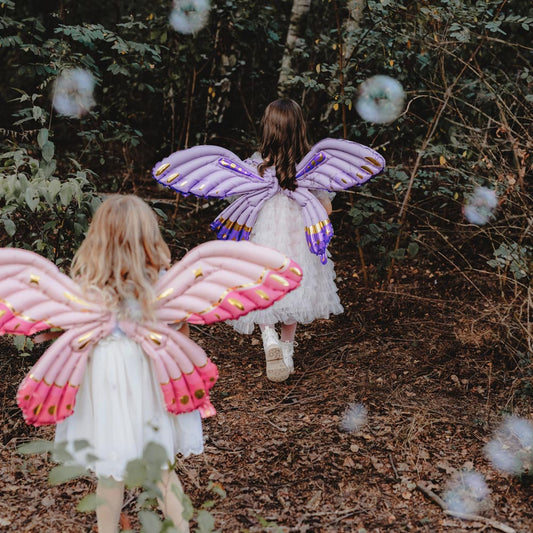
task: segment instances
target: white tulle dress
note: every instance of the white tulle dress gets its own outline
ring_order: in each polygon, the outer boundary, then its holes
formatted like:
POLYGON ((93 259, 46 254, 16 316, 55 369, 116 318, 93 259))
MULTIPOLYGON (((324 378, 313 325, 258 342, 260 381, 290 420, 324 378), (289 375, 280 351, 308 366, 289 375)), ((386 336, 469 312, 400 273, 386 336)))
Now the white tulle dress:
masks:
POLYGON ((299 287, 265 310, 254 311, 231 323, 236 331, 247 334, 252 333, 255 324, 297 323, 306 324, 320 318, 328 319, 331 314, 339 314, 344 312, 336 289, 334 263, 329 258, 326 264, 322 264, 318 256, 310 252, 307 244, 301 207, 281 191, 265 203, 259 214, 250 236, 250 241, 274 248, 290 257, 300 264, 303 272, 302 283, 299 287))
POLYGON ((188 455, 201 453, 203 449, 202 423, 200 413, 195 411, 177 416, 169 413, 164 406, 163 396, 151 362, 139 345, 130 339, 117 329, 114 333, 99 342, 90 355, 85 373, 77 395, 74 413, 56 426, 55 444, 66 444, 67 451, 75 458, 72 462, 86 467, 98 476, 111 476, 118 481, 124 479, 127 462, 142 457, 145 446, 150 442, 159 443, 166 451, 169 464, 174 462, 176 454, 188 455))

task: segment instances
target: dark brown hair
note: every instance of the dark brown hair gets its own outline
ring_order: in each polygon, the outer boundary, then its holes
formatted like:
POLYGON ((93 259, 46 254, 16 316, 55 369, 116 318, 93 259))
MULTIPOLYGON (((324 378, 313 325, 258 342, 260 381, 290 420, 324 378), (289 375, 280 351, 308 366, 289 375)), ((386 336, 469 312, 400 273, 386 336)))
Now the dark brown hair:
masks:
POLYGON ((261 121, 261 141, 260 150, 263 160, 258 167, 259 174, 263 176, 267 167, 275 166, 276 174, 281 188, 292 190, 296 190, 296 166, 310 149, 307 139, 307 131, 301 107, 291 99, 279 99, 267 105, 261 121))

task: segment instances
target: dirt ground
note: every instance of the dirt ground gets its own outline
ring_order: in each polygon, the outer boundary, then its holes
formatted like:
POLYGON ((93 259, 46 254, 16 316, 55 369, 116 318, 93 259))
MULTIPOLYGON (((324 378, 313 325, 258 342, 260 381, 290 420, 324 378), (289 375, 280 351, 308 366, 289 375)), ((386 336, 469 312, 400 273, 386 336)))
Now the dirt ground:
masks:
MULTIPOLYGON (((348 229, 332 246, 344 314, 298 328, 294 373, 285 384, 267 381, 259 335, 239 336, 226 324, 192 329, 192 334, 219 367, 220 379, 211 396, 219 414, 203 423, 206 439, 205 454, 178 461, 178 473, 196 508, 214 498, 212 512, 219 532, 409 532, 510 531, 525 533, 533 531, 533 488, 531 481, 505 475, 493 469, 482 451, 505 412, 531 417, 531 398, 521 393, 522 383, 508 352, 504 354, 492 316, 500 304, 498 292, 481 276, 467 278, 422 258, 398 265, 391 285, 364 284, 355 244, 348 229), (444 513, 442 508, 416 486, 421 483, 435 494, 442 494, 451 475, 460 469, 475 469, 483 474, 491 491, 492 508, 484 514, 488 521, 458 519, 444 513), (368 423, 355 433, 344 432, 339 426, 348 405, 362 402, 368 411, 368 423), (226 497, 213 496, 208 483, 215 482, 225 490, 226 497)), ((0 345, 2 420, 0 530, 21 532, 96 532, 95 515, 76 512, 78 499, 94 490, 94 481, 89 477, 51 488, 46 478, 53 463, 44 455, 24 457, 15 452, 19 444, 39 437, 52 438, 51 428, 27 428, 14 401, 16 387, 35 359, 18 357, 8 342, 0 345)), ((129 492, 123 512, 136 528, 136 492, 129 492)), ((213 237, 192 227, 185 241, 213 237)))

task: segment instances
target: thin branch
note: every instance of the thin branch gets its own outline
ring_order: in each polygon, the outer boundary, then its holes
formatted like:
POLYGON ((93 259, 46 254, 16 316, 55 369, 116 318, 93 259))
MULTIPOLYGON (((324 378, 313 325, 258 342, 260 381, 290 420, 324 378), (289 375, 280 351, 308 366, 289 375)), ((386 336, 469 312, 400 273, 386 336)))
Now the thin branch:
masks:
POLYGON ((441 498, 422 483, 419 480, 416 485, 421 492, 442 508, 445 514, 465 520, 476 521, 481 522, 497 530, 507 533, 517 533, 515 529, 501 522, 479 515, 452 511, 447 509, 447 505, 441 498))

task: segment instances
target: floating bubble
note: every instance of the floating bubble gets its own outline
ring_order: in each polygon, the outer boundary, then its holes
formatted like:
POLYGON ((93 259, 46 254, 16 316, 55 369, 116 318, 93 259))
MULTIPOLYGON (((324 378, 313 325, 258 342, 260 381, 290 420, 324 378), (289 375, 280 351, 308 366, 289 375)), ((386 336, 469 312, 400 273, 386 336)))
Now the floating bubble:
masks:
POLYGON ((359 95, 356 104, 356 109, 361 118, 369 122, 384 124, 390 123, 398 118, 404 110, 405 94, 402 85, 395 79, 385 75, 376 75, 362 82, 359 88, 359 95))
POLYGON ((363 404, 350 404, 346 410, 341 421, 340 425, 341 429, 347 432, 353 433, 357 431, 364 425, 367 423, 367 418, 368 412, 366 408, 363 404))
POLYGON ((463 213, 465 217, 470 223, 478 225, 485 225, 494 215, 495 211, 498 206, 498 199, 495 191, 486 187, 476 187, 472 195, 468 199, 463 209, 463 213))
POLYGON ((517 475, 525 473, 533 473, 533 423, 527 419, 511 416, 506 419, 503 423, 496 431, 494 437, 485 447, 485 454, 494 467, 498 470, 508 473, 517 475))
POLYGON ((95 82, 91 73, 83 69, 69 69, 63 71, 55 81, 53 95, 53 106, 59 114, 75 118, 79 118, 88 113, 95 104, 93 93, 95 82))
POLYGON ((209 17, 210 5, 209 0, 174 0, 173 7, 169 20, 172 27, 178 32, 186 34, 190 34, 195 33, 203 28, 207 23, 209 17))
POLYGON ((460 471, 455 474, 448 483, 448 487, 443 496, 447 509, 456 513, 465 514, 480 514, 488 510, 491 506, 490 491, 482 474, 475 471, 460 471))

